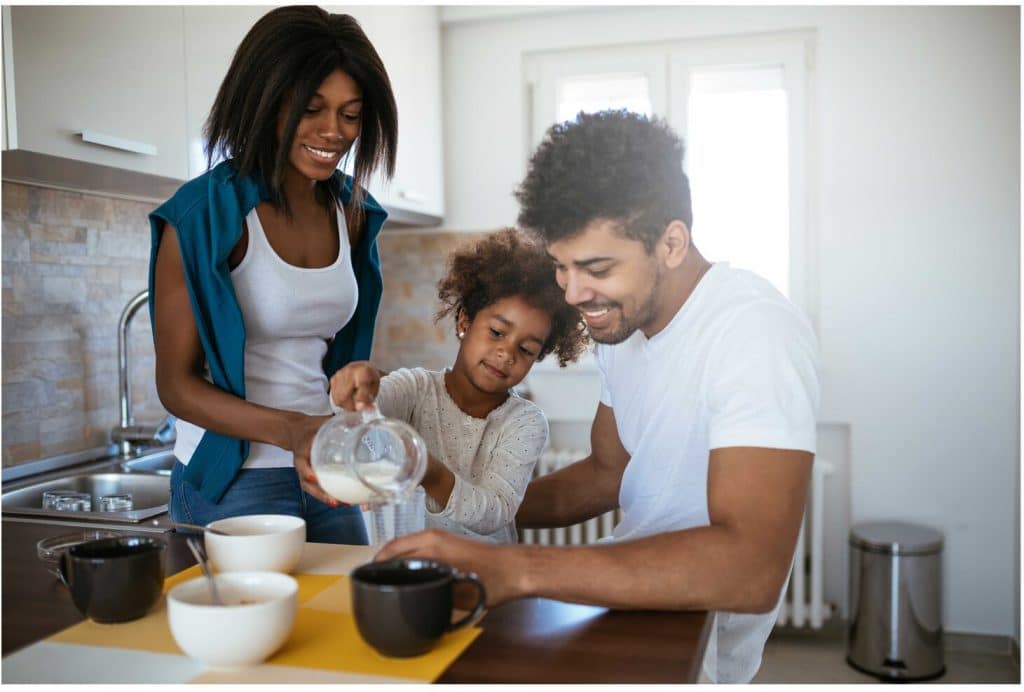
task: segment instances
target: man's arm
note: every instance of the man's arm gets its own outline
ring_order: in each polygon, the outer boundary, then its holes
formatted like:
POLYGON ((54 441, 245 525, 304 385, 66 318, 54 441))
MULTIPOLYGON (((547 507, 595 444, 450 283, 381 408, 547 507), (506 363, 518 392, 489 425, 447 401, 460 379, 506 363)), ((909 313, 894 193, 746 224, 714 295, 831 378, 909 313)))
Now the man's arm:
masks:
POLYGON ((517 526, 521 528, 539 528, 569 526, 602 514, 618 507, 618 496, 622 475, 630 457, 619 439, 613 409, 600 403, 591 428, 591 455, 530 483, 516 517, 517 526))
POLYGON ((376 559, 411 556, 437 559, 479 574, 484 580, 490 606, 522 596, 540 596, 566 601, 626 609, 693 610, 720 610, 755 613, 768 611, 776 604, 789 569, 803 514, 813 455, 803 451, 756 448, 724 448, 711 451, 708 478, 709 526, 670 532, 616 544, 570 547, 484 545, 436 530, 399 538, 386 545, 376 559))

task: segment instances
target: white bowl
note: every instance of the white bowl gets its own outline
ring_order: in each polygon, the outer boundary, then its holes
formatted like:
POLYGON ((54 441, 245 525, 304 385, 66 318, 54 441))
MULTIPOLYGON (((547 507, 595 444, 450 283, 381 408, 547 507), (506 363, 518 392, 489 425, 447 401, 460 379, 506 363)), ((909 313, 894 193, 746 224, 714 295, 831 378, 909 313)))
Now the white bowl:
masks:
POLYGON ((204 532, 205 548, 209 558, 217 572, 250 571, 269 571, 286 573, 291 571, 301 558, 306 536, 306 523, 302 518, 288 515, 249 515, 227 518, 209 523, 206 527, 224 531, 231 535, 218 535, 208 531, 204 532))
POLYGON ((234 572, 215 575, 220 597, 226 606, 213 605, 206 577, 199 577, 177 585, 166 595, 170 628, 173 638, 186 655, 211 667, 236 668, 259 664, 281 647, 291 632, 297 609, 298 582, 291 576, 273 572, 234 572))

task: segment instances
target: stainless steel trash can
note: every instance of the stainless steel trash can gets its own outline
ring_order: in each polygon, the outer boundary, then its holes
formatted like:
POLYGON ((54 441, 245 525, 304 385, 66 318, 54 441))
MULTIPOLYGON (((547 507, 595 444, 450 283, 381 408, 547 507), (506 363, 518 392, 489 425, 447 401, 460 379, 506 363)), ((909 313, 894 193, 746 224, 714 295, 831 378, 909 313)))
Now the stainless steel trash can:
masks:
POLYGON ((849 536, 850 556, 849 622, 847 630, 847 662, 856 669, 889 681, 914 681, 932 679, 945 673, 941 605, 941 556, 944 536, 935 529, 903 522, 872 522, 854 526, 849 536))

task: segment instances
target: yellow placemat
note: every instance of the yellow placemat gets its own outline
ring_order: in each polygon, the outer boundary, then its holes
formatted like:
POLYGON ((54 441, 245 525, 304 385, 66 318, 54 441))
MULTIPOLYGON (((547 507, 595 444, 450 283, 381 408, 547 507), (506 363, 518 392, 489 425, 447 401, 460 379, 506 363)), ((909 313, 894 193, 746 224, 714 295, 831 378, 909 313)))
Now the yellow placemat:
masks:
MULTIPOLYGON (((350 611, 348 577, 343 575, 313 574, 293 574, 299 584, 299 607, 290 637, 279 651, 263 664, 305 668, 346 673, 402 678, 421 681, 434 681, 464 651, 481 632, 479 627, 469 627, 444 636, 432 651, 419 657, 400 659, 382 657, 361 639, 350 611)), ((86 620, 52 636, 46 641, 176 654, 183 654, 170 633, 165 597, 146 617, 127 623, 105 625, 86 620)), ((198 565, 165 579, 165 593, 176 584, 200 575, 198 565)))
POLYGON ((157 653, 182 654, 181 650, 174 641, 170 632, 165 597, 145 617, 128 623, 108 624, 100 624, 87 619, 49 637, 46 641, 62 643, 104 647, 110 647, 149 651, 157 653))
POLYGON ((408 658, 388 658, 380 655, 362 640, 356 628, 354 618, 349 614, 305 607, 299 609, 291 636, 284 646, 266 662, 271 664, 405 678, 413 680, 434 681, 464 651, 481 632, 480 628, 470 627, 445 635, 430 652, 421 656, 408 658))
MULTIPOLYGON (((165 596, 145 617, 128 623, 100 624, 87 619, 50 637, 49 641, 97 646, 115 647, 165 653, 181 653, 170 632, 165 596)), ((347 577, 335 575, 313 575, 295 574, 299 587, 298 599, 300 606, 341 580, 347 582, 347 577)), ((177 584, 202 575, 197 564, 166 579, 164 587, 165 594, 177 584)))

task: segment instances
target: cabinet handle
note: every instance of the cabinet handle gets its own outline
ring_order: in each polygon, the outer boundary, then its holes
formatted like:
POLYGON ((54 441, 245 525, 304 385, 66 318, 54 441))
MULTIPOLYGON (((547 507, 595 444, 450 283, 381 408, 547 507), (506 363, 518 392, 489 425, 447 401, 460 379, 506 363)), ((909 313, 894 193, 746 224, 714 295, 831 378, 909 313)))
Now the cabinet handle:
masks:
POLYGON ((404 190, 400 190, 398 195, 402 198, 415 203, 424 203, 427 199, 425 194, 419 192, 404 190))
POLYGON ((105 134, 90 130, 83 130, 75 133, 81 136, 83 142, 104 146, 128 152, 155 156, 158 152, 157 147, 148 143, 129 140, 110 135, 105 134))

